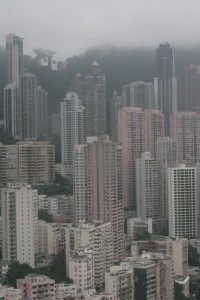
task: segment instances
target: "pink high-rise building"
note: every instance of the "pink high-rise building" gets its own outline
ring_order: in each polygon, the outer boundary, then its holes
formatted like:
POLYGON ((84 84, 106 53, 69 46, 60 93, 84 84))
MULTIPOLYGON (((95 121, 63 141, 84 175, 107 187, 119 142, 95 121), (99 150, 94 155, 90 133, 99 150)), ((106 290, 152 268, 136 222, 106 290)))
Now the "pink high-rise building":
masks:
POLYGON ((117 260, 124 256, 124 241, 123 237, 124 233, 123 231, 124 227, 123 222, 122 187, 121 180, 121 145, 111 142, 108 136, 101 136, 98 141, 94 141, 87 144, 87 190, 88 212, 88 221, 95 220, 111 221, 113 232, 114 259, 117 260))
POLYGON ((146 151, 146 141, 145 118, 145 112, 143 112, 141 108, 129 107, 125 107, 119 111, 118 125, 118 129, 119 141, 122 145, 122 172, 123 194, 123 201, 124 207, 129 208, 136 210, 136 159, 140 158, 142 153, 146 151))
POLYGON ((150 152, 150 157, 156 159, 157 157, 157 143, 159 138, 164 136, 164 114, 160 111, 158 110, 149 109, 145 110, 145 114, 146 134, 146 148, 147 152, 150 152))
POLYGON ((178 140, 177 141, 178 145, 177 144, 178 149, 177 156, 178 162, 183 162, 191 166, 195 165, 198 159, 198 152, 200 141, 200 115, 196 115, 198 114, 194 112, 179 112, 171 117, 171 137, 178 140))

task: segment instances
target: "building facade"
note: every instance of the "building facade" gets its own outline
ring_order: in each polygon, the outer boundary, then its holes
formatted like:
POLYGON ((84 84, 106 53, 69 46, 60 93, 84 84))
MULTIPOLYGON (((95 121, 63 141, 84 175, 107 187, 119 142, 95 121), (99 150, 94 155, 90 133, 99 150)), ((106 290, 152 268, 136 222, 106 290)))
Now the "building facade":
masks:
POLYGON ((6 185, 7 187, 1 189, 1 195, 2 207, 1 211, 2 221, 2 246, 3 260, 8 262, 13 261, 18 261, 21 263, 27 263, 34 268, 35 264, 35 255, 38 251, 38 201, 37 190, 32 190, 30 185, 24 184, 11 183, 6 185))
POLYGON ((198 208, 197 203, 198 200, 197 189, 196 167, 187 167, 183 164, 177 167, 168 169, 168 194, 169 216, 169 235, 173 237, 192 238, 197 237, 198 231, 198 208))

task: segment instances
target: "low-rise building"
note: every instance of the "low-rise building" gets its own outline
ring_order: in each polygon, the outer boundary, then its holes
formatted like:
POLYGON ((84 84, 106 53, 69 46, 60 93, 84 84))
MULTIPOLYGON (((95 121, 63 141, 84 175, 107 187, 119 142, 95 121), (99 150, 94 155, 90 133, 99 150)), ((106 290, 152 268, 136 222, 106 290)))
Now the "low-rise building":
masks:
POLYGON ((55 285, 55 288, 56 300, 62 300, 67 298, 68 297, 74 297, 75 300, 77 297, 77 285, 75 284, 59 283, 55 285))
POLYGON ((24 279, 18 279, 17 282, 17 288, 21 290, 22 294, 22 300, 29 300, 42 299, 55 300, 55 281, 46 276, 42 275, 30 274, 27 277, 26 275, 24 279))

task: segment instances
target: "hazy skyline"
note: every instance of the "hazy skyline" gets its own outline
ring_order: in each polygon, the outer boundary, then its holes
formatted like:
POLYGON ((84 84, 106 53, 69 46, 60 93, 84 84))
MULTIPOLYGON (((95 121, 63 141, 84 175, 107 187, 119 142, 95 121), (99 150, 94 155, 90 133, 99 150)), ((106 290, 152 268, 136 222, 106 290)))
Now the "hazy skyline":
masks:
POLYGON ((55 58, 64 59, 70 56, 81 53, 89 47, 110 44, 118 46, 156 46, 163 41, 167 41, 172 44, 187 44, 191 43, 196 44, 200 44, 200 36, 199 32, 200 24, 199 14, 200 8, 200 2, 197 0, 139 0, 103 0, 99 1, 95 0, 52 0, 0 0, 1 10, 0 29, 0 45, 5 47, 5 37, 9 32, 14 33, 24 38, 24 53, 33 55, 32 48, 46 48, 57 52, 55 58))

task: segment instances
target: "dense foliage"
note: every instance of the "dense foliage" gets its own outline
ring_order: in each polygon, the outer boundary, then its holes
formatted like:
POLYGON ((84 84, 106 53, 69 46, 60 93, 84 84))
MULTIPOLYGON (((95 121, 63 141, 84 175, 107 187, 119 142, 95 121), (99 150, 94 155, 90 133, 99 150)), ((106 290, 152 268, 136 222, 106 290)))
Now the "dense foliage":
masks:
POLYGON ((63 195, 71 195, 73 192, 73 186, 71 182, 67 179, 56 173, 56 177, 55 182, 51 184, 51 183, 35 185, 34 184, 33 188, 37 189, 39 194, 43 194, 48 196, 63 195))
POLYGON ((65 252, 63 251, 56 255, 52 263, 49 267, 40 268, 36 268, 34 269, 26 263, 19 263, 18 261, 10 263, 9 268, 7 275, 6 283, 9 285, 16 287, 17 278, 18 279, 24 278, 26 276, 31 273, 45 275, 55 280, 56 283, 64 282, 68 283, 72 283, 72 281, 70 278, 66 277, 66 263, 65 252))

